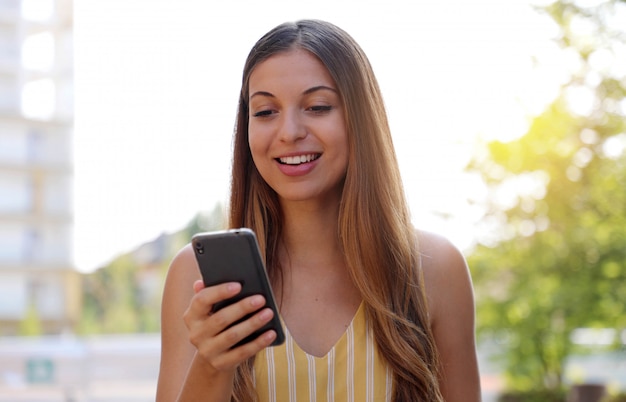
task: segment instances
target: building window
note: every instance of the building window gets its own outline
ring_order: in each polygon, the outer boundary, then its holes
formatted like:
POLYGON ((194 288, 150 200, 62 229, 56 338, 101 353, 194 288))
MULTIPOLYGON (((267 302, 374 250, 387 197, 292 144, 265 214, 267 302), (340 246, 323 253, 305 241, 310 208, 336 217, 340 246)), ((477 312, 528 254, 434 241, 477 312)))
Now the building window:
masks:
POLYGON ((21 6, 22 17, 27 20, 40 22, 44 22, 50 20, 53 15, 54 11, 54 0, 22 0, 21 6))
MULTIPOLYGON (((14 79, 0 76, 0 112, 10 112, 14 113, 18 111, 19 107, 19 94, 18 87, 14 79)), ((3 57, 1 49, 0 50, 0 64, 3 57)), ((2 33, 0 30, 0 37, 2 33)), ((1 48, 1 42, 0 45, 1 48)))
POLYGON ((43 140, 43 134, 38 130, 34 129, 30 129, 28 132, 27 139, 26 144, 27 142, 26 150, 27 148, 27 158, 28 162, 33 163, 41 162, 42 158, 43 140))
POLYGON ((29 176, 25 174, 6 174, 0 173, 0 214, 21 213, 27 213, 33 210, 33 183, 29 176))
POLYGON ((51 32, 41 32, 27 37, 23 42, 21 59, 23 67, 28 70, 48 72, 54 67, 54 55, 55 53, 54 38, 51 32))
POLYGON ((20 127, 8 124, 0 124, 0 163, 11 164, 22 164, 27 162, 27 146, 25 138, 23 134, 24 130, 20 127))
POLYGON ((25 117, 37 119, 47 120, 53 117, 55 109, 55 83, 50 79, 41 79, 26 83, 22 89, 22 113, 25 117))
POLYGON ((0 319, 17 319, 23 317, 28 300, 28 296, 26 278, 22 275, 16 273, 0 272, 0 293, 2 296, 2 303, 0 303, 0 319))
POLYGON ((8 224, 0 225, 0 243, 3 247, 0 247, 0 262, 7 263, 18 263, 22 261, 24 248, 23 241, 23 229, 21 226, 8 224))
POLYGON ((45 212, 50 214, 57 215, 70 214, 72 198, 71 197, 71 180, 69 177, 55 176, 50 176, 45 180, 44 187, 44 204, 45 212))

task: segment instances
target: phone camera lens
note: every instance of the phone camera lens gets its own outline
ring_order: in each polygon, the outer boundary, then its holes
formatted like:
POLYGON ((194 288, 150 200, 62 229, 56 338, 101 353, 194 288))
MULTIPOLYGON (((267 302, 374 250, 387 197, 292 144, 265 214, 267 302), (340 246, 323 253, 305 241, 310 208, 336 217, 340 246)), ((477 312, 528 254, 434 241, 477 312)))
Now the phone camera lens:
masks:
POLYGON ((200 242, 196 242, 194 245, 195 248, 198 254, 202 254, 204 253, 204 249, 201 243, 200 242))

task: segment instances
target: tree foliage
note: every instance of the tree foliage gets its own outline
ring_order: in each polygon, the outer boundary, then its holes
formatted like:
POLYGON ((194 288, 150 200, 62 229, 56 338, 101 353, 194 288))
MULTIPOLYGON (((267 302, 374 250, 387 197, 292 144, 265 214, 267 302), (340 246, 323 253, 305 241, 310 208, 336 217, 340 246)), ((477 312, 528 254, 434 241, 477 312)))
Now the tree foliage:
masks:
POLYGON ((468 168, 482 177, 488 188, 483 223, 492 227, 491 236, 485 237, 469 257, 476 287, 479 335, 500 339, 505 347, 503 356, 510 387, 519 390, 543 388, 558 389, 562 386, 564 360, 577 349, 571 338, 573 330, 583 327, 626 329, 626 64, 618 64, 626 59, 626 25, 615 24, 617 13, 626 22, 626 1, 601 1, 585 7, 569 1, 557 1, 541 10, 558 24, 560 35, 557 40, 563 53, 571 60, 569 75, 558 95, 545 111, 533 119, 527 133, 519 139, 505 143, 493 141, 474 157, 468 168))

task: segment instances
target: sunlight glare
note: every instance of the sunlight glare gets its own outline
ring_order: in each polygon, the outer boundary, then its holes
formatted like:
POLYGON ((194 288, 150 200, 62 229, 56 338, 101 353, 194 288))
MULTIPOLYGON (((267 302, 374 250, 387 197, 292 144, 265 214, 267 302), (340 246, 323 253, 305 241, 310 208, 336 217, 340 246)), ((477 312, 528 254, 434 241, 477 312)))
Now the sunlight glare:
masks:
POLYGON ((49 20, 52 16, 54 12, 54 0, 21 0, 21 11, 24 18, 28 20, 41 22, 49 20))
POLYGON ((22 112, 25 117, 44 120, 49 119, 53 116, 55 108, 55 83, 50 79, 41 79, 29 82, 24 85, 22 91, 21 106, 22 112))
POLYGON ((54 66, 54 56, 55 48, 53 35, 49 32, 43 32, 26 37, 22 46, 22 64, 27 70, 48 71, 54 66))

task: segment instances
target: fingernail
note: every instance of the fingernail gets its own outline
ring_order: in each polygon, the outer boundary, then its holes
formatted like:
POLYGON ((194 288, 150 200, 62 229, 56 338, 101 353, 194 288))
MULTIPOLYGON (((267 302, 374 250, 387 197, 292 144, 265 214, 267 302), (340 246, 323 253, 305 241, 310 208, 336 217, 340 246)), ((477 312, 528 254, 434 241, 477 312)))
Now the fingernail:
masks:
POLYGON ((260 296, 255 296, 251 298, 250 302, 253 307, 258 307, 264 304, 264 299, 263 297, 259 295, 260 296))
POLYGON ((241 286, 239 283, 235 282, 234 283, 230 283, 227 288, 229 292, 235 292, 239 291, 241 286))
POLYGON ((276 337, 276 332, 272 330, 269 331, 264 334, 264 336, 265 340, 269 343, 273 342, 276 337))
POLYGON ((262 321, 266 321, 272 318, 272 311, 269 309, 265 309, 267 310, 263 310, 259 315, 259 317, 262 321))

